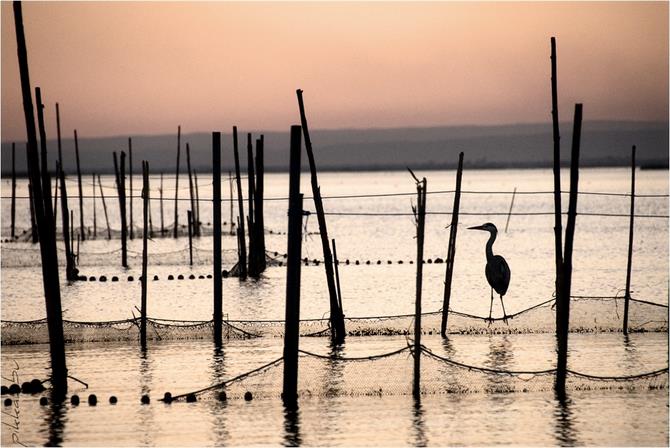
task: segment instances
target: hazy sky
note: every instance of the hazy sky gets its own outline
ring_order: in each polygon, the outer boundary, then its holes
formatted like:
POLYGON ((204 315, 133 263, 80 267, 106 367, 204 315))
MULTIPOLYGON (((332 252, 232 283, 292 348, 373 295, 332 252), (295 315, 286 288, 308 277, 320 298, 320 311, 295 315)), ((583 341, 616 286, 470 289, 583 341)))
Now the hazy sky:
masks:
MULTIPOLYGON (((668 120, 668 3, 564 3, 554 2, 494 3, 204 3, 30 2, 23 5, 32 85, 42 87, 51 137, 55 137, 55 101, 60 102, 63 133, 69 137, 74 127, 84 136, 155 134, 173 132, 180 123, 184 132, 229 130, 234 123, 243 129, 284 130, 299 120, 295 90, 302 87, 312 128, 374 127, 541 122, 550 120, 550 36, 558 38, 560 119, 571 120, 574 102, 584 102, 585 119, 668 120)), ((2 2, 2 141, 25 139, 11 2, 2 2)))

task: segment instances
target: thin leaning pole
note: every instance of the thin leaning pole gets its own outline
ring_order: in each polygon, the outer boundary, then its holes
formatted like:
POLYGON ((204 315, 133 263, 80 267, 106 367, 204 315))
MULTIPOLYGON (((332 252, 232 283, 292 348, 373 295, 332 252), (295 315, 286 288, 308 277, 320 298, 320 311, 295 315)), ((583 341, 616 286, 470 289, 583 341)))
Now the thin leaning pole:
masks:
POLYGON ((560 173, 560 165, 561 161, 560 150, 560 140, 558 106, 557 79, 556 38, 552 36, 551 41, 551 76, 552 110, 553 154, 554 196, 555 221, 554 224, 555 246, 555 268, 556 272, 555 287, 557 301, 556 324, 557 331, 559 327, 559 319, 561 303, 557 300, 561 295, 560 289, 563 283, 562 278, 563 255, 562 228, 561 184, 560 173))
MULTIPOLYGON (((194 215, 196 210, 196 206, 195 193, 193 179, 193 173, 191 167, 190 149, 190 145, 187 141, 186 146, 186 151, 187 167, 189 186, 189 193, 191 209, 191 220, 194 215)), ((197 229, 191 224, 192 227, 191 232, 195 231, 197 236, 197 229)), ((190 234, 190 239, 192 236, 190 234)))
POLYGON ((103 205, 103 208, 105 219, 107 231, 107 239, 110 240, 111 238, 111 230, 108 216, 104 193, 100 177, 100 175, 97 175, 98 183, 100 191, 101 201, 103 205))
POLYGON ((632 264, 632 256, 634 236, 635 197, 635 179, 636 157, 636 146, 632 146, 631 163, 631 200, 630 211, 629 234, 629 241, 627 263, 626 286, 624 301, 623 330, 624 335, 628 335, 628 325, 629 307, 631 282, 632 264))
POLYGON ((176 239, 178 236, 178 200, 179 190, 178 185, 179 181, 180 159, 181 128, 181 126, 178 126, 177 147, 176 173, 175 186, 175 194, 174 217, 174 228, 173 237, 176 239))
POLYGON ((95 174, 96 173, 92 174, 92 189, 93 211, 93 236, 95 240, 97 237, 97 226, 96 205, 96 199, 95 178, 95 174))
POLYGON ((79 200, 79 209, 80 231, 82 242, 86 239, 85 235, 84 222, 83 195, 83 189, 82 185, 80 163, 78 141, 77 131, 75 128, 74 132, 75 152, 78 184, 79 200))
POLYGON ((129 170, 129 186, 130 192, 129 221, 129 236, 130 240, 134 240, 134 231, 133 208, 133 197, 134 193, 133 186, 133 179, 132 146, 132 140, 129 136, 128 141, 128 148, 129 170))
POLYGON ((445 280, 445 285, 443 299, 441 330, 441 336, 444 338, 447 334, 448 317, 450 305, 452 280, 456 248, 456 242, 459 214, 464 153, 460 151, 456 180, 456 188, 454 198, 452 218, 450 226, 450 233, 447 257, 446 261, 445 280))
POLYGON ((237 126, 233 126, 233 144, 237 189, 238 199, 239 217, 237 230, 238 234, 239 248, 239 259, 238 264, 239 278, 242 280, 246 279, 247 273, 247 258, 245 236, 244 211, 244 203, 241 182, 238 146, 237 126))
POLYGON ((416 213, 417 235, 417 258, 416 263, 417 267, 416 280, 415 318, 414 331, 414 343, 413 354, 414 358, 413 395, 415 398, 419 398, 421 393, 420 382, 420 363, 422 350, 421 347, 421 324, 422 302, 422 284, 423 262, 425 222, 426 202, 426 192, 427 182, 425 178, 420 181, 417 179, 417 209, 416 213))
POLYGON ((15 144, 16 143, 12 142, 12 159, 11 198, 11 237, 13 241, 15 238, 15 222, 16 200, 16 178, 15 155, 15 144))
POLYGON ((338 303, 336 287, 334 278, 333 261, 330 248, 323 204, 318 183, 316 166, 313 153, 307 122, 302 93, 301 89, 296 90, 298 101, 302 128, 310 169, 312 190, 319 228, 324 258, 324 264, 329 295, 330 313, 330 320, 332 332, 331 337, 336 344, 340 344, 344 342, 346 332, 343 315, 343 310, 339 308, 338 303))
POLYGON ((222 270, 222 260, 221 253, 222 249, 221 228, 221 132, 212 132, 212 170, 213 192, 213 306, 214 340, 216 346, 220 347, 222 343, 223 311, 222 270))
POLYGON ((141 347, 145 350, 147 341, 146 335, 147 323, 147 297, 148 257, 148 218, 150 194, 149 179, 149 163, 146 161, 142 161, 143 187, 142 191, 143 207, 143 249, 142 253, 141 302, 141 325, 140 329, 141 341, 141 347))

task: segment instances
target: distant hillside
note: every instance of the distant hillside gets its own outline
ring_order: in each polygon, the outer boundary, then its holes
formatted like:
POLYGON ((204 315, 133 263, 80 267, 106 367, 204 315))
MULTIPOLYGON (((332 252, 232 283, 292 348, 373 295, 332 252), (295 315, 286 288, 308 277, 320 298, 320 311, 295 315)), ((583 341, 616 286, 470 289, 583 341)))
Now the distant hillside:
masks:
MULTIPOLYGON (((473 168, 518 168, 551 166, 553 146, 550 123, 494 126, 470 126, 376 129, 313 130, 311 136, 318 168, 322 170, 364 170, 418 168, 454 168, 460 151, 465 152, 465 166, 473 168)), ((668 166, 668 123, 656 122, 585 122, 582 128, 581 166, 621 166, 630 164, 630 147, 637 144, 637 160, 640 165, 668 166)), ((176 135, 133 136, 134 172, 140 172, 140 161, 145 159, 149 161, 152 172, 172 173, 175 169, 177 140, 176 135)), ((85 173, 113 173, 112 151, 127 150, 127 137, 106 137, 102 138, 81 138, 79 144, 82 169, 85 173)), ((267 171, 285 171, 288 167, 289 132, 265 132, 265 162, 267 171)), ((181 166, 185 168, 185 143, 190 142, 192 165, 199 173, 211 171, 211 133, 183 134, 181 166)), ((75 172, 74 144, 72 139, 64 139, 63 154, 66 173, 75 172)), ((232 137, 228 132, 223 137, 223 171, 233 170, 232 137)), ((561 124, 562 159, 566 164, 569 160, 572 123, 561 124)), ((11 171, 11 142, 3 142, 1 156, 3 177, 11 171)), ((25 173, 25 145, 17 144, 17 171, 25 173)), ((246 166, 246 133, 240 133, 240 146, 243 171, 246 166)), ((57 147, 55 140, 48 141, 50 166, 54 166, 57 147)), ((256 139, 260 132, 254 131, 253 135, 256 139)))

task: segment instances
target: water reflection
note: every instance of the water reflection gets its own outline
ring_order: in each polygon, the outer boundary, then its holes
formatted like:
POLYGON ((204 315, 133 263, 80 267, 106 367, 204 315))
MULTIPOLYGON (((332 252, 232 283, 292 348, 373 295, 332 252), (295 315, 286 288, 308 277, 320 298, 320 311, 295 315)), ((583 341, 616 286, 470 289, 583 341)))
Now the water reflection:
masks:
MULTIPOLYGON (((486 367, 496 370, 509 370, 514 358, 513 350, 507 335, 503 335, 499 337, 489 336, 490 345, 490 349, 485 362, 486 367)), ((506 375, 491 374, 493 375, 487 375, 487 379, 490 384, 491 391, 504 391, 510 387, 510 377, 506 375)), ((494 400, 498 394, 493 394, 494 400)))
MULTIPOLYGON (((140 347, 139 379, 141 394, 151 396, 151 386, 153 378, 152 374, 153 370, 152 366, 153 362, 146 347, 140 347)), ((142 445, 153 445, 152 435, 154 423, 153 406, 149 405, 141 405, 139 412, 139 427, 142 428, 140 439, 142 445)))
POLYGON ((44 446, 62 446, 64 439, 63 435, 65 430, 65 424, 67 420, 66 416, 67 410, 61 393, 56 394, 52 389, 50 400, 50 404, 47 408, 45 420, 49 422, 48 433, 48 439, 44 446))
POLYGON ((285 402, 284 407, 284 435, 283 446, 300 446, 302 442, 300 431, 300 414, 297 402, 292 403, 288 402, 285 402))
MULTIPOLYGON (((227 416, 226 412, 227 405, 227 401, 220 401, 217 394, 222 390, 215 390, 216 397, 208 404, 209 410, 213 417, 212 423, 213 425, 212 432, 214 436, 215 446, 225 446, 230 439, 230 435, 227 426, 227 416)), ((213 353, 212 362, 210 367, 211 371, 212 384, 218 384, 224 381, 226 373, 225 364, 225 358, 223 349, 215 343, 213 353)))
POLYGON ((413 399, 412 420, 412 439, 409 444, 414 446, 418 446, 422 447, 427 446, 428 441, 427 439, 425 425, 424 411, 422 407, 420 397, 413 399))
POLYGON ((577 442, 577 436, 573 426, 572 401, 564 395, 557 393, 555 397, 554 419, 555 425, 555 429, 554 434, 556 438, 557 445, 562 446, 574 446, 577 442))
POLYGON ((633 341, 629 335, 624 335, 624 353, 625 351, 624 364, 626 369, 634 370, 637 369, 641 362, 636 344, 633 341))

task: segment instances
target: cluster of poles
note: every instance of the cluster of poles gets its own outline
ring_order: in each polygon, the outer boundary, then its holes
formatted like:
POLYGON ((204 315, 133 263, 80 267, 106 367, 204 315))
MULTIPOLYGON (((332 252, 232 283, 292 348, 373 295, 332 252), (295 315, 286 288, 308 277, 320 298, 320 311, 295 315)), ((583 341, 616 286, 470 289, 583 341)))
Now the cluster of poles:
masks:
MULTIPOLYGON (((312 194, 317 215, 329 296, 331 338, 334 344, 343 344, 346 334, 335 241, 329 239, 314 157, 301 90, 296 90, 301 123, 290 128, 290 153, 288 231, 283 400, 294 404, 298 396, 298 372, 300 301, 303 196, 300 191, 301 149, 303 137, 310 170, 312 194)), ((47 168, 47 151, 40 88, 35 88, 40 147, 39 151, 23 24, 21 2, 15 1, 13 5, 25 119, 28 139, 27 150, 31 203, 40 246, 51 355, 52 383, 57 396, 67 392, 67 377, 56 244, 56 207, 52 206, 50 173, 47 168)), ((558 394, 564 395, 566 384, 572 260, 578 190, 582 104, 575 104, 570 174, 570 189, 567 222, 564 245, 562 239, 560 179, 560 137, 558 123, 556 65, 556 42, 551 38, 552 106, 554 157, 556 272, 556 309, 557 369, 555 388, 558 394)), ((237 237, 239 256, 237 274, 241 278, 256 277, 266 268, 263 217, 263 136, 256 140, 256 153, 254 158, 252 135, 247 134, 248 170, 248 211, 246 224, 240 172, 237 127, 232 127, 239 214, 237 224, 237 237), (248 227, 249 251, 246 247, 245 227, 248 227)), ((221 149, 221 132, 212 132, 213 227, 213 337, 218 348, 223 344, 221 149)), ((414 362, 413 394, 420 396, 421 315, 422 269, 426 207, 427 179, 417 179, 413 172, 417 190, 417 204, 415 211, 417 239, 415 323, 413 344, 414 362)), ((146 350, 147 336, 147 241, 151 237, 149 163, 142 160, 143 242, 141 304, 139 324, 141 347, 146 350)), ((456 244, 464 155, 460 152, 446 266, 441 335, 446 338, 456 244)), ((57 170, 61 191, 63 234, 66 250, 68 279, 77 279, 71 229, 72 216, 67 207, 67 195, 61 157, 59 116, 57 107, 59 161, 57 170)), ((119 157, 114 153, 115 174, 122 221, 122 264, 127 267, 126 240, 128 229, 126 224, 125 151, 119 157)), ((189 213, 189 235, 200 235, 199 211, 190 166, 190 147, 186 146, 191 202, 189 213)), ((633 146, 633 187, 623 332, 627 334, 628 302, 630 295, 631 257, 633 226, 635 149, 633 146)), ((75 146, 80 194, 80 207, 83 211, 77 139, 75 130, 75 146)), ((179 126, 178 137, 176 192, 178 186, 181 130, 179 126)), ((176 193, 173 236, 177 238, 178 222, 177 197, 176 193)), ((80 213, 81 238, 85 239, 83 213, 80 213)), ((132 168, 132 142, 129 138, 128 154, 132 168)), ((132 222, 132 194, 129 218, 132 222)))

